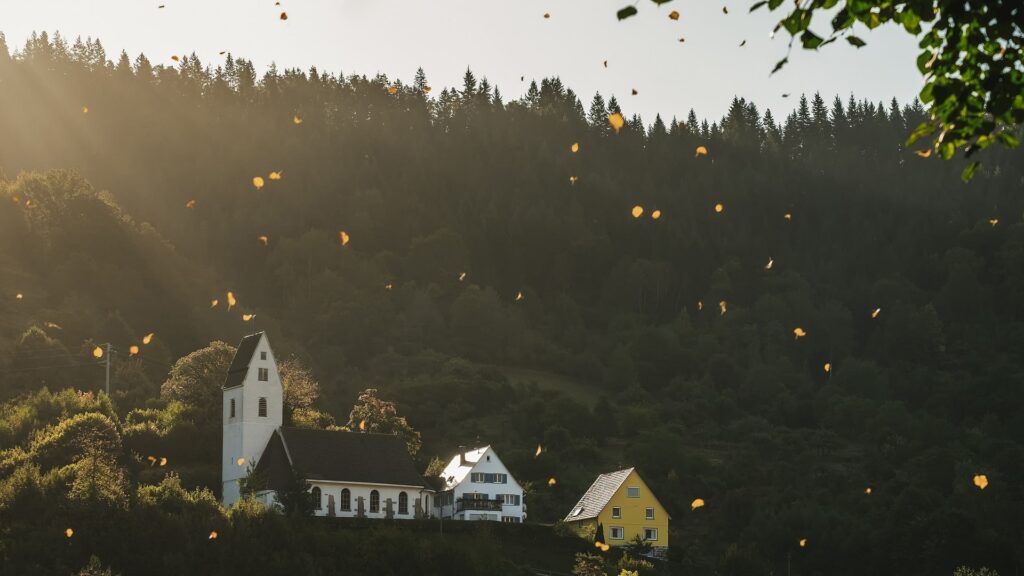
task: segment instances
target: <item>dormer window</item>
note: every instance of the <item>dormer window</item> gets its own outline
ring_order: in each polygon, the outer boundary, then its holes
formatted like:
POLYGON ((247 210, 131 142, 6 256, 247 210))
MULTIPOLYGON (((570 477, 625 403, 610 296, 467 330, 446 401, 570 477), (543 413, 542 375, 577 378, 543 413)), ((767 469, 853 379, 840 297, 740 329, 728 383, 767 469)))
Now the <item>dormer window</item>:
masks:
POLYGON ((639 487, 627 487, 627 497, 632 498, 639 498, 640 494, 640 490, 639 487))
POLYGON ((267 417, 267 401, 266 397, 260 397, 258 403, 258 417, 267 417))
POLYGON ((269 377, 269 372, 268 368, 258 368, 258 381, 268 381, 269 377))
POLYGON ((265 351, 261 351, 260 354, 260 359, 262 360, 266 360, 267 358, 267 352, 265 351))

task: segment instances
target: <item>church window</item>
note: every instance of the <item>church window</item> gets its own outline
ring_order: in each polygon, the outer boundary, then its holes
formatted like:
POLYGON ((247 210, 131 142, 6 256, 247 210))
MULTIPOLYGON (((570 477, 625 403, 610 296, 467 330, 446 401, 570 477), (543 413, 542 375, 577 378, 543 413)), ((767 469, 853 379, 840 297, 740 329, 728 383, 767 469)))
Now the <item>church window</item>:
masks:
POLYGON ((404 492, 400 492, 398 502, 398 513, 404 515, 408 514, 408 497, 407 493, 403 491, 404 492))
POLYGON ((379 513, 380 509, 380 496, 378 490, 373 490, 370 494, 370 513, 379 513))
POLYGON ((266 397, 260 397, 258 405, 258 415, 261 417, 267 417, 267 401, 266 397))
POLYGON ((341 490, 340 505, 340 511, 351 511, 351 493, 349 489, 346 488, 341 490))
POLYGON ((312 497, 314 509, 319 510, 322 508, 322 493, 320 487, 312 487, 312 497))
POLYGON ((269 377, 268 368, 258 368, 258 381, 268 381, 269 377))
POLYGON ((230 398, 230 417, 232 418, 236 417, 236 400, 232 398, 231 400, 230 398))
POLYGON ((262 360, 266 360, 267 358, 267 352, 265 351, 261 351, 260 354, 260 359, 262 360))

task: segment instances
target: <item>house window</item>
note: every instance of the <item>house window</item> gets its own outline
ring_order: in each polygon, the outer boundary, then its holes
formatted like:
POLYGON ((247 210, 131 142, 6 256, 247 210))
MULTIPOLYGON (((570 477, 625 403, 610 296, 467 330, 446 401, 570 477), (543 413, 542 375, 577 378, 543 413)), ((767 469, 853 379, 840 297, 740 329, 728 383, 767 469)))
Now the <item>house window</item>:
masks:
POLYGON ((481 473, 475 472, 471 474, 471 481, 475 483, 497 483, 506 484, 508 476, 503 473, 481 473))
POLYGON ((373 490, 370 494, 370 513, 379 513, 380 509, 380 496, 378 490, 373 490))
POLYGON ((229 411, 230 416, 228 417, 232 418, 236 417, 236 400, 231 398, 230 403, 230 413, 229 411))
POLYGON ((649 508, 645 508, 645 519, 649 520, 653 520, 654 518, 654 508, 648 507, 649 508))
POLYGON ((260 354, 260 359, 262 360, 266 360, 267 358, 267 352, 265 351, 261 351, 260 354))
POLYGON ((345 488, 341 490, 340 501, 340 511, 351 511, 351 493, 349 489, 345 488))
POLYGON ((260 397, 258 404, 258 417, 267 417, 267 401, 266 397, 260 397))
POLYGON ((269 372, 268 368, 258 368, 258 381, 268 381, 269 377, 269 372))
POLYGON ((658 540, 658 532, 657 528, 644 528, 644 541, 654 541, 658 540))
POLYGON ((404 492, 400 492, 398 502, 398 514, 407 515, 408 513, 408 497, 407 493, 403 491, 404 492))
POLYGON ((609 534, 609 539, 614 540, 624 540, 624 527, 611 526, 609 534))
POLYGON ((627 490, 627 496, 630 498, 639 498, 639 487, 628 487, 627 490))
POLYGON ((313 501, 314 509, 319 510, 322 508, 322 493, 320 487, 313 487, 311 491, 311 496, 313 501))
POLYGON ((517 516, 502 516, 502 522, 507 523, 521 523, 521 518, 517 516))
POLYGON ((501 496, 503 501, 503 505, 512 506, 516 506, 520 505, 521 499, 520 495, 516 494, 503 494, 501 496))
POLYGON ((613 519, 617 519, 621 518, 621 508, 619 507, 612 507, 611 516, 613 519))
POLYGON ((484 482, 484 474, 475 472, 471 474, 471 482, 478 483, 480 483, 484 482))

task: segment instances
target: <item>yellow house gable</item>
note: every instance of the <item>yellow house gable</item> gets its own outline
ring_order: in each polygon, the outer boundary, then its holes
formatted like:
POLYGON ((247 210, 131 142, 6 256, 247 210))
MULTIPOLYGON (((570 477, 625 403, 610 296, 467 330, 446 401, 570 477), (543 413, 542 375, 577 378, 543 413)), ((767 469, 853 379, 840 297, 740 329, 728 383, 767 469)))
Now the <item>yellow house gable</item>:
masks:
POLYGON ((645 482, 633 468, 601 475, 566 518, 566 522, 579 525, 592 523, 595 519, 603 529, 603 539, 609 546, 627 546, 638 536, 658 548, 667 548, 669 515, 645 482))

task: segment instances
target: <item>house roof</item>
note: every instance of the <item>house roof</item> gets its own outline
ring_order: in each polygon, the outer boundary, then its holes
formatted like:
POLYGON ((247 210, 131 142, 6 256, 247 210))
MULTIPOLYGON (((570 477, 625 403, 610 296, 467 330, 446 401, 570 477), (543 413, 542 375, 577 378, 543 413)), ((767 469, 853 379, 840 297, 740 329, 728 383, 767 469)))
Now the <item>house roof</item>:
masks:
POLYGON ((635 469, 629 468, 599 475, 580 500, 565 518, 565 522, 585 520, 595 518, 599 515, 623 483, 635 469), (574 514, 579 508, 579 513, 574 514))
POLYGON ((481 447, 458 453, 453 457, 440 475, 444 483, 444 488, 449 489, 461 483, 483 456, 490 449, 490 445, 481 447))
POLYGON ((256 467, 256 472, 266 472, 269 488, 278 489, 286 482, 289 470, 297 470, 309 481, 317 480, 424 487, 426 484, 422 475, 418 473, 403 439, 396 435, 280 427, 271 438, 256 467))
POLYGON ((233 388, 242 384, 248 371, 249 364, 264 333, 261 331, 251 335, 245 336, 240 343, 234 356, 223 385, 223 389, 233 388))

